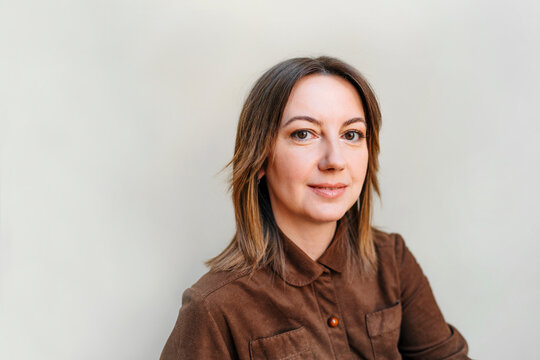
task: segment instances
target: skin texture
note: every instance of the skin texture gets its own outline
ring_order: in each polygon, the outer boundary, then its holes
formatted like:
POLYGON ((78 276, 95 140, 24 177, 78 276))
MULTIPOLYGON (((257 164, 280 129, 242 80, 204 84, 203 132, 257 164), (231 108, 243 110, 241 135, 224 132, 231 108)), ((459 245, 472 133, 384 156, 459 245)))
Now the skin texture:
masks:
POLYGON ((277 224, 283 232, 313 259, 317 259, 325 250, 331 241, 336 228, 337 221, 355 204, 361 192, 367 169, 368 155, 364 109, 360 98, 352 84, 340 77, 333 75, 313 74, 300 79, 294 86, 283 113, 275 146, 269 157, 267 167, 259 174, 266 177, 273 213, 277 224))

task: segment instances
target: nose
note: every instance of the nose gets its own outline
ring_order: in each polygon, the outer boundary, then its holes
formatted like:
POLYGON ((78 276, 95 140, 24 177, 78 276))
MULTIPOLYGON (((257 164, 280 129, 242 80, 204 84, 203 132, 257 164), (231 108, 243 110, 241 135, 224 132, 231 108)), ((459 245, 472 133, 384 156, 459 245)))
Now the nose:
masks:
POLYGON ((334 140, 327 139, 322 143, 323 148, 323 152, 318 164, 319 170, 324 171, 340 171, 344 169, 346 164, 345 159, 342 153, 342 149, 340 149, 340 145, 339 140, 334 140))

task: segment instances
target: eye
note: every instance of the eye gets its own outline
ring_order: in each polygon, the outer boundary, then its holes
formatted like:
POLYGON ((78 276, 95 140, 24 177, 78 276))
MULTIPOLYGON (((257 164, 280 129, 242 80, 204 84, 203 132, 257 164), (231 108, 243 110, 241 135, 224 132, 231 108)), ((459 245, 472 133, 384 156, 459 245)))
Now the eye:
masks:
POLYGON ((311 131, 303 129, 301 129, 293 132, 290 136, 293 140, 302 141, 310 140, 310 139, 314 137, 314 135, 311 131))
POLYGON ((358 141, 366 137, 361 131, 355 130, 352 130, 345 132, 343 136, 347 141, 354 141, 352 142, 358 141))

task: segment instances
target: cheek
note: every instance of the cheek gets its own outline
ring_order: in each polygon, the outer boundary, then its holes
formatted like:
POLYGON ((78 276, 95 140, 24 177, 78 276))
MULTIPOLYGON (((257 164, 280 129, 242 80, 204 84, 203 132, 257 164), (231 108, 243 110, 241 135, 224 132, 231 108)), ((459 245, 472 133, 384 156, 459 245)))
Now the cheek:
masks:
POLYGON ((274 173, 269 174, 271 179, 283 181, 283 186, 293 186, 298 184, 307 180, 309 176, 312 162, 310 158, 304 153, 303 149, 296 149, 292 150, 286 149, 282 149, 276 152, 273 157, 273 165, 267 170, 274 173))
POLYGON ((360 183, 362 186, 367 171, 368 163, 368 154, 367 149, 360 154, 358 154, 352 159, 351 164, 351 174, 355 181, 360 183))

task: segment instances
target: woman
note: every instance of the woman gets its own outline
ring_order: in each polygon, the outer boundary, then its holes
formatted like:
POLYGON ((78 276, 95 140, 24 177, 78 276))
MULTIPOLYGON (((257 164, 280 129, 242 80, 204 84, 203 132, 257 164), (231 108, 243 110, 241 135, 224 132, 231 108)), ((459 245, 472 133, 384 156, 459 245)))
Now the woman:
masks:
POLYGON ((379 193, 377 177, 381 116, 375 96, 365 79, 352 67, 335 58, 293 58, 278 64, 266 72, 253 87, 243 107, 238 125, 231 185, 236 217, 236 235, 223 253, 207 262, 211 270, 184 293, 178 320, 164 348, 161 359, 467 359, 467 343, 457 330, 445 322, 433 296, 427 280, 399 234, 387 234, 370 226, 370 218, 373 192, 379 193))

